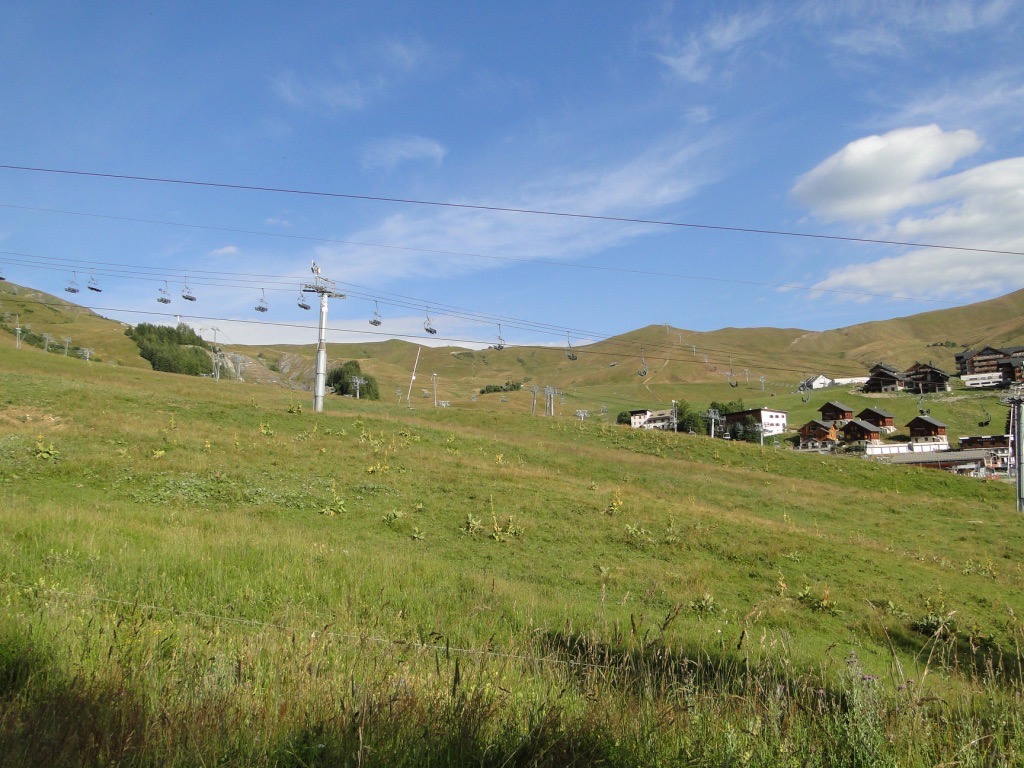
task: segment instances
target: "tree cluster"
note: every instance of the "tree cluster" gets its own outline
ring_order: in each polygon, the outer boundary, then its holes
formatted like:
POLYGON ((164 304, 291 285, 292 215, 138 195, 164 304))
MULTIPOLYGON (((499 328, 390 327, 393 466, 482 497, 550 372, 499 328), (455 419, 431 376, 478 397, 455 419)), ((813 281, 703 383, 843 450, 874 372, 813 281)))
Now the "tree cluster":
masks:
POLYGON ((327 375, 325 384, 332 389, 335 394, 356 396, 357 387, 353 379, 357 377, 364 380, 358 387, 359 398, 375 400, 380 400, 379 384, 373 376, 362 374, 359 361, 352 360, 333 368, 327 375))
POLYGON ((522 382, 518 381, 508 381, 501 385, 490 384, 480 389, 480 394, 486 394, 500 392, 509 392, 522 390, 522 382))
POLYGON ((154 370, 190 375, 210 374, 213 370, 213 362, 209 353, 210 345, 204 340, 188 325, 181 323, 174 327, 142 323, 127 329, 124 333, 139 346, 141 356, 149 362, 154 370))

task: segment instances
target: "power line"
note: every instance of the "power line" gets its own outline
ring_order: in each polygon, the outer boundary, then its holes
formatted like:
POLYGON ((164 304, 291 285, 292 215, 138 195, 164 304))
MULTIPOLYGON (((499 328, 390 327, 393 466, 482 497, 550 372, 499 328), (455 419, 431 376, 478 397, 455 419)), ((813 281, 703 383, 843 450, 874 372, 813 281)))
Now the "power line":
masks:
MULTIPOLYGON (((0 207, 106 219, 239 234, 243 234, 373 248, 404 251, 423 254, 453 256, 602 272, 731 284, 819 293, 922 302, 954 306, 952 302, 922 297, 882 294, 864 291, 806 286, 793 283, 779 283, 668 272, 570 262, 551 259, 531 258, 425 248, 292 234, 165 221, 5 204, 0 203, 0 207)), ((921 247, 950 248, 998 254, 1019 255, 1009 251, 991 251, 950 246, 926 246, 921 247)), ((862 242, 881 243, 887 242, 866 239, 862 242)), ((270 274, 262 277, 275 277, 270 274)))
POLYGON ((846 242, 991 254, 1024 256, 1024 252, 929 243, 833 235, 786 230, 767 229, 605 215, 492 205, 462 203, 325 191, 160 177, 0 164, 0 169, 73 176, 233 190, 263 192, 338 199, 344 199, 467 210, 505 213, 681 228, 846 242))

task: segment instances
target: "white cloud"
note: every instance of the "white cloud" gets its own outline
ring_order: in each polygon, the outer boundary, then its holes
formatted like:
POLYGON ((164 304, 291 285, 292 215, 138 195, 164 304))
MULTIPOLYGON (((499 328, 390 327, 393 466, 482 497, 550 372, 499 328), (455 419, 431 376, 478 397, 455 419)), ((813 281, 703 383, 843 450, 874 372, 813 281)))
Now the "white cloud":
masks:
POLYGON ((794 197, 818 215, 834 219, 857 220, 873 220, 907 207, 935 202, 936 186, 927 183, 928 179, 950 168, 959 160, 977 151, 981 146, 981 140, 970 130, 945 132, 935 125, 895 130, 883 135, 874 135, 854 141, 798 179, 792 191, 794 197))
POLYGON ((239 253, 239 248, 233 245, 229 245, 211 251, 209 255, 214 256, 221 256, 234 255, 239 253))
POLYGON ((269 217, 265 219, 265 225, 270 226, 276 226, 286 228, 292 227, 290 220, 284 218, 274 217, 269 217))
MULTIPOLYGON (((997 251, 1024 251, 1024 232, 1018 224, 1024 219, 1024 157, 1007 158, 940 176, 958 161, 978 150, 982 141, 970 130, 943 132, 936 126, 903 129, 855 141, 799 179, 792 194, 818 215, 870 226, 872 238, 997 251)), ((1024 258, 1017 255, 936 249, 916 249, 867 263, 849 265, 834 271, 813 288, 893 295, 964 299, 981 295, 1007 292, 1024 286, 1024 258)))
POLYGON ((682 42, 666 39, 661 42, 666 50, 656 56, 676 77, 690 82, 701 83, 710 79, 718 67, 722 66, 721 59, 739 48, 747 42, 763 33, 770 25, 772 21, 766 9, 753 13, 739 13, 716 19, 697 32, 691 34, 682 42))
POLYGON ((365 169, 391 171, 401 163, 409 161, 429 161, 439 166, 448 151, 438 141, 418 136, 399 136, 372 142, 365 147, 361 154, 361 163, 365 169))
POLYGON ((885 296, 940 299, 948 298, 960 301, 1005 293, 1024 286, 1024 259, 1018 256, 984 255, 983 263, 977 254, 927 249, 912 251, 902 255, 884 258, 870 263, 852 265, 832 272, 827 278, 813 285, 814 289, 836 291, 853 291, 885 296))

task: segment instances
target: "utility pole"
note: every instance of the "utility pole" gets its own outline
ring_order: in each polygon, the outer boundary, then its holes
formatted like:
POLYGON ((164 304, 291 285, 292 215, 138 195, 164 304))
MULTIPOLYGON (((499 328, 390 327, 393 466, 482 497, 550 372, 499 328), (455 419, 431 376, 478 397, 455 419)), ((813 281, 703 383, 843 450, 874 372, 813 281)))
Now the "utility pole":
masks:
POLYGON ((313 282, 302 285, 301 291, 305 293, 314 293, 320 295, 319 333, 317 350, 314 389, 314 412, 322 412, 324 402, 327 360, 326 337, 326 324, 328 309, 328 300, 332 298, 345 298, 345 294, 335 292, 335 282, 321 276, 319 265, 314 261, 311 268, 314 278, 313 282))
POLYGON ((368 381, 364 378, 359 376, 353 376, 351 382, 356 386, 356 392, 355 397, 357 400, 360 399, 360 386, 368 381))
POLYGON ((407 394, 406 398, 408 407, 411 408, 411 391, 416 378, 416 372, 422 347, 418 347, 413 369, 407 394))
POLYGON ((1011 396, 1000 398, 1000 402, 1010 406, 1010 421, 1013 462, 1016 481, 1017 511, 1024 512, 1024 472, 1022 472, 1022 460, 1024 453, 1022 442, 1024 442, 1024 425, 1021 420, 1024 415, 1024 386, 1017 385, 1012 388, 1011 396))

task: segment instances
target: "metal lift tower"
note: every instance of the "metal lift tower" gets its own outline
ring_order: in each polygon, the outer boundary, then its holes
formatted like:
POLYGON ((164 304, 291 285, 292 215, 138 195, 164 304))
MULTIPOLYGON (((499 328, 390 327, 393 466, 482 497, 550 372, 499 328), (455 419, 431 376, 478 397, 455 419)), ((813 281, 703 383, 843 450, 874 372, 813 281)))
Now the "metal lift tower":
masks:
POLYGON ((316 361, 314 392, 314 412, 322 412, 324 402, 327 360, 326 339, 326 323, 328 308, 328 300, 332 298, 345 298, 345 294, 337 293, 335 289, 335 282, 321 276, 319 267, 314 260, 311 268, 314 278, 313 283, 302 284, 302 292, 318 294, 320 298, 319 333, 316 361))

